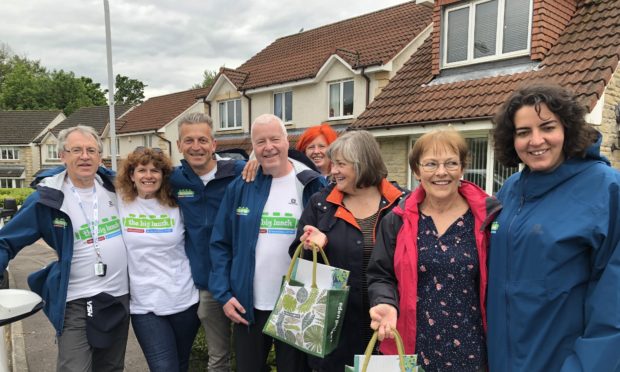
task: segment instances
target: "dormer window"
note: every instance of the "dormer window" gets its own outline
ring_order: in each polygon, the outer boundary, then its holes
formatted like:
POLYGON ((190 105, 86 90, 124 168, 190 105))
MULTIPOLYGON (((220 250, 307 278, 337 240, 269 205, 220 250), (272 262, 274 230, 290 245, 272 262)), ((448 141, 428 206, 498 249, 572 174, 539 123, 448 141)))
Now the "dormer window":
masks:
POLYGON ((443 26, 442 37, 443 46, 442 53, 443 67, 455 67, 470 64, 525 55, 529 54, 531 29, 531 1, 519 0, 479 0, 456 4, 445 8, 442 22, 443 26))

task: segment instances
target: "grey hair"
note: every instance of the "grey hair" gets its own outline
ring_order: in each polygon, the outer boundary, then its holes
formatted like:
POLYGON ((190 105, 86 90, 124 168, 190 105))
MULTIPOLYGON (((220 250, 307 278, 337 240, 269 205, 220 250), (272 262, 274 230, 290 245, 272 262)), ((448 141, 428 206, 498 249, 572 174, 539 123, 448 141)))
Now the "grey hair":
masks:
POLYGON ((213 122, 212 118, 208 115, 204 113, 198 112, 193 112, 195 113, 190 113, 183 116, 178 120, 178 137, 181 138, 181 129, 183 125, 202 124, 207 124, 213 131, 213 122))
POLYGON ((98 133, 93 127, 89 126, 81 125, 76 126, 67 128, 60 131, 58 135, 58 153, 64 152, 66 142, 69 135, 74 132, 79 132, 85 135, 90 135, 96 140, 99 152, 102 153, 103 149, 103 143, 98 133))
POLYGON ((287 136, 287 130, 284 123, 283 122, 280 118, 272 114, 262 114, 256 118, 252 124, 251 135, 252 136, 254 129, 257 125, 263 125, 268 124, 274 121, 278 123, 284 135, 287 136))
POLYGON ((382 157, 379 145, 374 137, 367 131, 360 130, 347 132, 334 141, 329 147, 326 154, 333 163, 335 157, 340 157, 345 161, 352 164, 356 174, 356 188, 363 188, 380 185, 383 179, 387 177, 388 171, 382 157))

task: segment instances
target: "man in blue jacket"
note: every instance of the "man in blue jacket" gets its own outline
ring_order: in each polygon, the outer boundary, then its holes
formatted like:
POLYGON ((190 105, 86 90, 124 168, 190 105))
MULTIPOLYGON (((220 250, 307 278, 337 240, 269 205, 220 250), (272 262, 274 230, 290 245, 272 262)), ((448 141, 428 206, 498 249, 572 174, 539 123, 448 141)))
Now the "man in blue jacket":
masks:
POLYGON ((260 167, 253 183, 246 183, 239 176, 228 186, 217 215, 211 239, 210 250, 212 268, 209 285, 211 293, 222 304, 226 316, 235 323, 233 328, 238 372, 248 372, 262 370, 272 343, 275 343, 277 369, 284 372, 305 370, 305 358, 303 352, 263 334, 262 329, 275 305, 279 292, 281 281, 290 263, 288 247, 295 238, 297 223, 302 211, 310 196, 325 185, 324 179, 319 173, 288 157, 288 140, 285 126, 279 118, 269 113, 258 117, 252 125, 251 136, 253 148, 260 167))
POLYGON ((45 300, 44 311, 56 330, 58 349, 57 370, 62 371, 123 371, 129 321, 128 312, 129 305, 126 248, 122 239, 113 183, 113 174, 100 166, 101 161, 102 143, 93 127, 79 126, 63 130, 58 135, 58 149, 65 168, 57 168, 43 175, 36 192, 29 196, 20 210, 0 232, 0 273, 5 269, 9 261, 24 247, 32 244, 41 238, 57 253, 58 259, 41 270, 30 275, 28 279, 29 286, 45 300))
POLYGON ((200 295, 198 315, 204 328, 209 353, 208 370, 216 372, 230 371, 230 320, 224 315, 221 304, 214 299, 208 289, 211 266, 208 247, 215 216, 218 210, 226 187, 243 169, 245 162, 232 160, 216 160, 215 155, 216 143, 212 131, 213 121, 208 115, 201 113, 192 113, 181 118, 178 125, 179 137, 177 144, 179 152, 184 156, 180 166, 175 169, 170 179, 174 194, 182 212, 186 230, 185 243, 186 253, 189 259, 193 278, 200 295))

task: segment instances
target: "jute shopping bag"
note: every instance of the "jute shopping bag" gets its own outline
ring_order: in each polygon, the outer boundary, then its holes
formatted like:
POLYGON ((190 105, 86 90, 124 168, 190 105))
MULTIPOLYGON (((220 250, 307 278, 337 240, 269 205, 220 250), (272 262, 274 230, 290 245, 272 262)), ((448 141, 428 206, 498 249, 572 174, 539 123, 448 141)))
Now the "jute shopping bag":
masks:
POLYGON ((417 365, 417 355, 405 355, 402 340, 395 328, 393 331, 398 351, 398 355, 371 355, 377 340, 377 332, 375 331, 365 351, 364 355, 354 355, 354 366, 345 366, 345 372, 424 372, 423 368, 417 365))

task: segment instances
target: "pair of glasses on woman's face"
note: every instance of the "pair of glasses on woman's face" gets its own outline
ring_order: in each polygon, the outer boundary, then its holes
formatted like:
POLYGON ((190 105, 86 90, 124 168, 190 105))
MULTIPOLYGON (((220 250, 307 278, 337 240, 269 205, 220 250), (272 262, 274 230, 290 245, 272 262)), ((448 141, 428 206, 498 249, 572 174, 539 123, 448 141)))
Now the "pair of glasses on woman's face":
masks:
POLYGON ((449 171, 453 171, 458 170, 460 166, 460 162, 454 160, 450 160, 442 163, 434 161, 429 161, 422 163, 418 164, 422 169, 423 170, 427 172, 434 172, 438 170, 441 165, 443 165, 445 169, 449 171))
POLYGON ((157 147, 151 148, 143 146, 139 146, 135 148, 134 152, 137 153, 142 153, 146 152, 147 149, 150 149, 153 153, 158 154, 159 154, 163 153, 162 149, 157 147))

